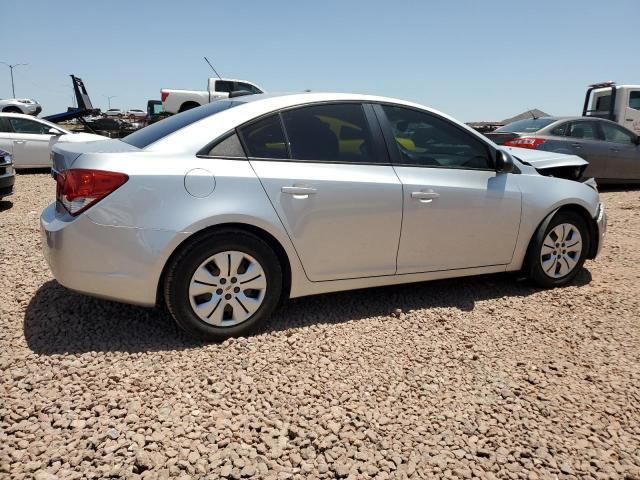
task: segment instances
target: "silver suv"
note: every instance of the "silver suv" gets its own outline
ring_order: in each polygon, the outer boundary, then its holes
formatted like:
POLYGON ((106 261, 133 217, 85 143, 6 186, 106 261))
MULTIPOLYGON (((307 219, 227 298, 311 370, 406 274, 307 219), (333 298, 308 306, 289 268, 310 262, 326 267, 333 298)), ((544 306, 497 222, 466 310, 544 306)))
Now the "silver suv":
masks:
POLYGON ((165 302, 178 324, 192 334, 214 340, 247 333, 271 314, 282 299, 333 291, 471 275, 522 270, 541 286, 552 287, 569 283, 587 259, 597 256, 607 222, 594 183, 583 183, 547 175, 554 167, 584 169, 587 163, 576 157, 519 149, 504 150, 466 126, 437 111, 405 101, 364 95, 307 93, 288 95, 255 95, 223 100, 171 117, 120 140, 56 145, 53 150, 54 173, 57 183, 57 200, 42 212, 41 223, 44 253, 58 282, 79 292, 146 306, 165 302))

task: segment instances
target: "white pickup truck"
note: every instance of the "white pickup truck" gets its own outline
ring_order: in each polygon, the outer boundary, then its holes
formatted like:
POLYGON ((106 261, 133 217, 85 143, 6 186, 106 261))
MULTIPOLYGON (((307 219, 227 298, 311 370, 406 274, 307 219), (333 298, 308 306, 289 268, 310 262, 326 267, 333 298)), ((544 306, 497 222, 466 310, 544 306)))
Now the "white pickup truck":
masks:
POLYGON ((161 99, 164 111, 173 114, 181 112, 218 100, 229 97, 230 92, 244 91, 253 94, 264 93, 262 89, 255 84, 244 80, 226 79, 212 77, 208 79, 207 91, 196 91, 169 89, 161 89, 161 99))
POLYGON ((589 86, 586 95, 582 115, 585 116, 591 116, 608 119, 613 121, 640 135, 640 85, 616 85, 615 82, 604 82, 589 86))

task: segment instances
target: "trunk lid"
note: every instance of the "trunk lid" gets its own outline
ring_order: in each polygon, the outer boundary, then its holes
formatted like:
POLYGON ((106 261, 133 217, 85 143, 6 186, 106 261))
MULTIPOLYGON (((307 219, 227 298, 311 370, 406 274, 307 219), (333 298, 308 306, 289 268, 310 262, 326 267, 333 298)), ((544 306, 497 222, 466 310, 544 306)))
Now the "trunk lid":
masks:
POLYGON ((81 155, 86 154, 120 153, 125 152, 139 152, 140 149, 116 139, 104 139, 104 140, 85 142, 61 142, 54 145, 51 152, 54 177, 56 172, 60 172, 72 168, 74 164, 81 155))

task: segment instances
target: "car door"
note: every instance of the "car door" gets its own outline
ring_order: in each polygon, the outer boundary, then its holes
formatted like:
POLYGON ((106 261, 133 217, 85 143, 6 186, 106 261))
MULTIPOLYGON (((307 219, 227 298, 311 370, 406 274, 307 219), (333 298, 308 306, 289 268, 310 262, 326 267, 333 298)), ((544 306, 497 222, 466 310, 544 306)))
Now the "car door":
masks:
POLYGON ((241 138, 252 165, 294 245, 309 280, 320 281, 395 274, 402 215, 402 187, 388 160, 377 125, 370 106, 357 103, 332 103, 302 106, 271 115, 240 129, 241 138), (372 133, 372 127, 377 128, 378 135, 372 133))
POLYGON ((397 264, 397 274, 457 269, 495 265, 505 265, 511 262, 518 234, 521 212, 521 194, 514 174, 495 173, 493 166, 492 151, 484 141, 450 121, 425 111, 393 105, 376 106, 376 112, 381 120, 396 172, 402 183, 404 200, 403 218, 397 264))
POLYGON ((612 122, 601 121, 600 124, 608 151, 608 157, 606 165, 606 178, 614 180, 640 180, 640 147, 637 143, 637 136, 632 132, 612 122))
POLYGON ((13 152, 14 164, 16 168, 28 168, 51 167, 50 152, 50 142, 53 135, 48 133, 51 127, 48 125, 31 119, 19 117, 8 117, 8 121, 12 130, 13 152))
POLYGON ((570 153, 579 156, 589 162, 589 164, 584 173, 584 177, 593 177, 597 179, 604 179, 606 176, 609 154, 608 147, 603 141, 604 139, 598 125, 598 120, 578 120, 570 122, 568 127, 566 143, 570 153))
POLYGON ((8 118, 4 116, 0 116, 0 149, 13 154, 13 132, 9 123, 8 118))
POLYGON ((620 121, 624 120, 624 126, 633 131, 636 135, 640 135, 640 89, 629 90, 629 99, 623 115, 620 121))

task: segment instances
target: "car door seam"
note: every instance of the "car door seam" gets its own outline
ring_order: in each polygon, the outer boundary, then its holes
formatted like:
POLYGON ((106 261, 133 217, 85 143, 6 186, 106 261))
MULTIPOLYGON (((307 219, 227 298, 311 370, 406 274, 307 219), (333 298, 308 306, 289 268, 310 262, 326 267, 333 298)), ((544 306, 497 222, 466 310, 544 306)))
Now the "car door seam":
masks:
POLYGON ((405 197, 404 184, 400 178, 393 164, 391 167, 395 175, 399 182, 401 189, 400 191, 402 200, 401 205, 401 209, 400 228, 398 236, 398 240, 396 252, 395 271, 394 275, 398 275, 398 265, 399 253, 402 240, 403 223, 404 219, 405 201, 405 197))

